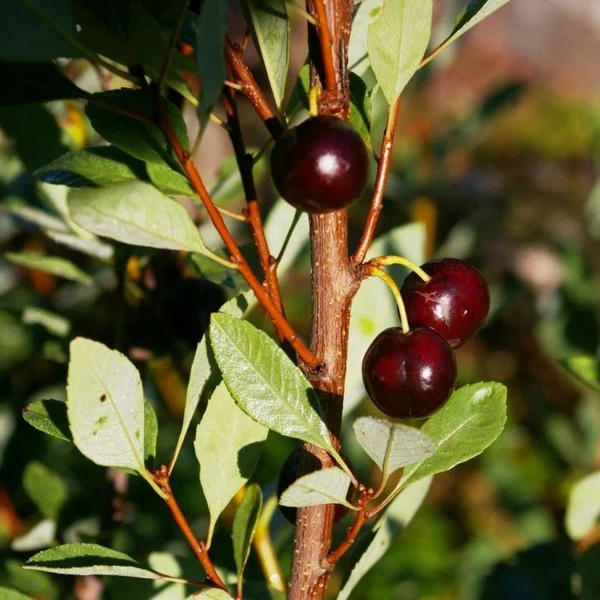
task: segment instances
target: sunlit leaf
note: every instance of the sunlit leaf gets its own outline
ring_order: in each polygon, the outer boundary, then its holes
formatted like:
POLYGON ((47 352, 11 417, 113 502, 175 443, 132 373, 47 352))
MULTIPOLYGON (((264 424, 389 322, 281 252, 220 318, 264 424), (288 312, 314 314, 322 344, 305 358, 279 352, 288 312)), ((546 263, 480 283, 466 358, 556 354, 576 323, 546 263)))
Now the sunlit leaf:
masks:
POLYGON ((454 27, 446 43, 450 43, 462 35, 474 26, 503 6, 510 0, 470 0, 464 11, 460 14, 454 27))
POLYGON ((282 493, 279 501, 282 506, 299 507, 333 503, 340 504, 352 508, 351 504, 346 500, 351 481, 349 475, 337 467, 331 467, 310 473, 299 478, 282 493))
POLYGON ((72 435, 69 426, 67 414, 67 406, 65 402, 58 400, 50 399, 46 399, 32 402, 23 409, 23 419, 36 429, 59 439, 66 441, 72 441, 72 435))
POLYGON ((600 516, 600 471, 585 477, 576 484, 571 491, 568 501, 565 522, 566 531, 573 540, 581 540, 592 530, 600 516))
POLYGON ((38 252, 29 251, 25 252, 8 252, 3 255, 6 259, 20 266, 49 273, 59 277, 87 285, 93 284, 93 278, 70 261, 59 257, 45 255, 38 252))

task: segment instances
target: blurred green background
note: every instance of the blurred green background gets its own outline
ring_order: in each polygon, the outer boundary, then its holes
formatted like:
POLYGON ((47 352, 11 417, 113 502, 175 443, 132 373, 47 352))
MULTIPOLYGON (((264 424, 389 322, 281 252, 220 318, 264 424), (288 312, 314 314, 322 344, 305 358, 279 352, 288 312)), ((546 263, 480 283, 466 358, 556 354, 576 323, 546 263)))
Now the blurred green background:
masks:
MULTIPOLYGON (((427 257, 455 256, 473 262, 484 274, 492 287, 493 311, 484 330, 457 352, 460 383, 494 379, 509 386, 509 421, 500 439, 478 459, 436 477, 425 504, 382 561, 355 590, 352 599, 445 600, 553 600, 600 597, 600 528, 593 525, 600 510, 600 490, 591 486, 574 505, 574 486, 600 468, 600 370, 598 366, 600 246, 600 6, 583 0, 515 0, 434 61, 410 83, 403 106, 379 233, 416 221, 427 233, 427 257), (575 525, 565 524, 569 505, 575 525)), ((81 334, 125 351, 139 367, 160 421, 158 460, 166 460, 178 435, 187 374, 195 341, 235 282, 217 286, 204 280, 215 275, 194 267, 185 257, 116 246, 112 263, 84 254, 47 234, 65 198, 61 187, 37 184, 30 173, 66 151, 100 141, 86 123, 80 103, 74 101, 0 109, 0 250, 4 252, 37 251, 68 259, 94 278, 93 286, 0 260, 0 582, 35 598, 178 598, 179 590, 152 590, 149 583, 111 581, 94 597, 94 582, 23 571, 18 567, 35 550, 54 540, 104 542, 138 557, 162 551, 180 556, 183 571, 200 578, 185 544, 162 505, 141 480, 105 472, 79 455, 71 445, 33 430, 22 418, 22 410, 36 398, 64 398, 69 339, 81 334), (109 520, 111 488, 123 489, 121 519, 109 520)), ((289 317, 305 335, 310 325, 308 253, 303 249, 285 275, 284 295, 289 317)), ((191 443, 186 445, 171 484, 199 532, 207 527, 191 443)), ((208 183, 219 185, 232 156, 225 135, 215 126, 207 132, 197 160, 208 183)), ((267 494, 275 490, 275 475, 295 443, 272 435, 256 475, 267 494)), ((293 529, 277 513, 271 530, 285 569, 289 567, 293 529)), ((213 549, 215 562, 232 568, 228 514, 217 534, 213 549)), ((66 74, 91 89, 98 83, 85 61, 65 65, 66 74)), ((265 133, 247 106, 241 107, 247 134, 257 148, 265 142, 265 133)), ((350 210, 351 242, 358 240, 366 209, 366 197, 350 210)), ((276 200, 266 172, 260 184, 261 203, 266 213, 276 200)), ((438 2, 436 27, 445 31, 454 3, 438 2)), ((369 477, 367 460, 350 443, 347 452, 358 471, 369 477)), ((241 196, 237 187, 223 197, 230 207, 240 206, 241 196)), ((375 412, 365 400, 354 414, 375 412)), ((259 576, 259 567, 252 558, 249 571, 259 576)), ((375 105, 374 122, 384 116, 375 105)), ((300 30, 297 56, 303 56, 300 30)), ((168 559, 154 555, 157 566, 168 559)))

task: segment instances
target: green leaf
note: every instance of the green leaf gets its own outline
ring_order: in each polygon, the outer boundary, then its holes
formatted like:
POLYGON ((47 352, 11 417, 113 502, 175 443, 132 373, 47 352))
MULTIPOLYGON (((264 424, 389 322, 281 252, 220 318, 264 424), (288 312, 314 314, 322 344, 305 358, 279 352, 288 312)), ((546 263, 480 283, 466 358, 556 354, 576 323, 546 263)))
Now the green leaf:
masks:
POLYGON ((222 87, 227 74, 227 70, 224 52, 224 47, 227 28, 228 7, 227 3, 220 0, 204 0, 197 22, 196 58, 198 74, 201 82, 201 93, 197 110, 202 124, 205 123, 213 106, 218 100, 222 92, 222 87))
POLYGON ((38 508, 43 516, 49 519, 56 520, 62 507, 67 499, 67 489, 61 477, 57 475, 40 462, 35 461, 28 463, 23 474, 23 487, 30 498, 38 508))
POLYGON ((369 67, 368 54, 368 30, 370 25, 378 18, 384 0, 363 0, 358 6, 353 19, 348 51, 348 61, 350 70, 360 76, 363 76, 367 71, 369 67))
POLYGON ((290 27, 285 0, 243 0, 242 5, 253 40, 263 62, 275 101, 277 107, 282 110, 285 91, 289 62, 290 34, 290 27))
POLYGON ((29 596, 25 595, 15 590, 0 586, 0 600, 34 600, 29 596))
MULTIPOLYGON (((362 282, 359 290, 352 303, 345 388, 344 411, 348 414, 356 407, 365 394, 361 371, 362 360, 367 349, 377 334, 384 329, 398 324, 397 306, 381 280, 373 277, 362 282), (377 310, 372 309, 377 305, 377 310)), ((423 223, 414 223, 398 227, 377 238, 372 245, 367 258, 387 254, 405 256, 417 264, 425 263, 426 232, 423 223)), ((389 272, 400 285, 406 270, 392 267, 389 272)))
POLYGON ((412 519, 417 510, 422 503, 430 487, 432 477, 427 477, 409 486, 398 495, 375 525, 371 533, 360 538, 355 547, 350 565, 350 569, 344 578, 341 589, 336 600, 347 600, 355 587, 365 574, 380 560, 392 543, 412 519))
POLYGON ((595 357, 587 355, 577 355, 569 357, 562 361, 562 366, 572 375, 595 391, 600 392, 600 363, 595 357))
POLYGON ((54 519, 47 518, 38 522, 23 534, 13 539, 11 543, 11 550, 19 552, 29 552, 52 546, 56 544, 56 536, 57 524, 54 519))
POLYGON ((84 455, 97 464, 112 467, 130 468, 140 472, 144 472, 144 400, 141 380, 137 369, 124 355, 101 344, 85 338, 77 338, 70 343, 71 356, 68 369, 67 404, 69 422, 75 444, 84 455))
POLYGON ((79 575, 100 575, 123 576, 145 579, 159 579, 163 578, 160 574, 144 568, 135 560, 123 553, 95 544, 67 544, 37 553, 24 564, 22 568, 62 574, 79 575))
POLYGON ((259 486, 255 484, 251 484, 247 489, 235 515, 232 527, 232 535, 234 555, 237 571, 238 580, 241 580, 244 569, 249 556, 252 541, 260 514, 262 507, 262 494, 259 486))
POLYGON ((35 306, 29 306, 24 311, 22 317, 24 323, 32 325, 40 325, 46 329, 49 333, 60 337, 64 337, 68 335, 71 327, 70 322, 61 315, 35 306))
POLYGON ((71 80, 64 76, 52 62, 36 63, 8 63, 0 62, 0 105, 20 105, 44 102, 61 99, 72 99, 87 98, 89 94, 75 85, 71 80))
POLYGON ((151 403, 146 400, 144 404, 144 457, 146 461, 152 463, 156 455, 156 448, 158 433, 158 422, 156 413, 151 403))
POLYGON ((78 48, 77 32, 75 22, 71 14, 69 0, 3 0, 2 7, 2 18, 0 22, 0 59, 12 61, 40 61, 60 57, 74 57, 81 56, 81 52, 78 48))
MULTIPOLYGON (((214 372, 213 361, 209 358, 208 343, 208 336, 205 335, 198 344, 196 350, 190 373, 186 396, 186 401, 182 425, 180 433, 171 464, 175 463, 182 447, 186 435, 199 404, 203 392, 214 372)), ((250 291, 232 298, 221 307, 219 311, 241 318, 247 310, 249 301, 253 294, 250 291)))
POLYGON ((509 2, 509 0, 470 0, 467 6, 457 19, 457 22, 450 35, 444 43, 446 45, 452 42, 474 26, 486 18, 491 14, 509 2))
POLYGON ((55 275, 62 278, 86 285, 93 285, 93 278, 66 259, 45 255, 38 252, 6 252, 3 257, 15 264, 28 268, 41 271, 55 275))
POLYGON ((68 421, 67 412, 67 406, 65 402, 58 400, 50 399, 46 399, 32 402, 23 409, 23 419, 36 429, 44 433, 65 441, 73 441, 68 421))
POLYGON ((69 248, 102 261, 108 262, 113 258, 114 254, 113 246, 107 243, 101 241, 95 237, 85 238, 75 235, 58 232, 49 231, 45 231, 45 235, 58 244, 64 245, 69 248))
POLYGON ((195 447, 196 455, 200 464, 200 482, 209 508, 210 520, 207 543, 210 543, 218 517, 237 492, 253 474, 262 448, 262 444, 268 435, 268 430, 245 414, 236 404, 225 385, 221 383, 215 390, 210 399, 206 410, 196 430, 195 447))
POLYGON ((318 399, 310 384, 299 369, 267 334, 245 321, 223 314, 215 314, 212 318, 209 330, 210 343, 223 378, 238 405, 256 421, 280 434, 308 442, 335 453, 328 430, 320 416, 318 399))
POLYGON ((596 524, 600 515, 600 471, 585 477, 575 484, 569 495, 565 519, 565 527, 570 538, 576 541, 585 538, 587 534, 591 531, 596 524))
POLYGON ((349 122, 360 135, 368 149, 372 151, 372 146, 370 133, 371 125, 371 102, 366 85, 362 78, 351 72, 350 75, 350 103, 349 122))
POLYGON ((200 599, 205 600, 232 600, 232 596, 223 590, 215 588, 210 588, 194 594, 190 596, 188 600, 196 600, 200 599))
POLYGON ((349 475, 337 467, 331 467, 310 473, 299 478, 282 493, 279 502, 282 506, 301 507, 332 503, 341 504, 350 508, 354 508, 346 499, 351 481, 349 475))
POLYGON ((165 196, 151 185, 143 182, 128 182, 105 188, 87 188, 71 190, 67 201, 71 217, 75 223, 87 231, 128 244, 149 247, 205 253, 206 249, 198 231, 185 209, 181 204, 165 196))
POLYGON ((386 0, 378 18, 368 27, 368 51, 369 59, 377 80, 389 104, 393 104, 413 75, 418 69, 427 47, 431 33, 432 13, 432 0, 386 0))
POLYGON ((437 449, 434 455, 405 469, 400 483, 403 487, 427 475, 443 472, 480 454, 500 435, 506 420, 506 387, 497 383, 480 383, 464 386, 454 392, 444 407, 427 420, 420 430, 437 444, 437 449))
POLYGON ((144 163, 130 156, 126 153, 112 146, 103 146, 70 152, 59 157, 55 160, 35 171, 34 176, 47 183, 72 187, 105 186, 137 180, 147 180, 147 175, 144 163))
MULTIPOLYGON (((140 160, 177 167, 177 162, 162 131, 154 122, 155 112, 147 96, 140 90, 120 89, 93 94, 89 99, 86 109, 86 113, 94 129, 107 141, 132 156, 140 160)), ((189 150, 186 125, 179 110, 163 98, 162 103, 168 118, 179 140, 185 149, 189 150)))
POLYGON ((160 190, 167 195, 177 196, 198 197, 186 176, 181 173, 170 168, 166 165, 162 165, 154 163, 147 163, 147 172, 151 182, 160 190))
POLYGON ((409 464, 426 459, 433 455, 436 450, 436 446, 432 440, 418 429, 386 420, 373 417, 361 417, 355 421, 353 426, 357 439, 362 447, 382 471, 384 481, 396 470, 409 464))
POLYGON ((208 257, 200 254, 195 253, 190 256, 193 266, 201 278, 212 282, 218 285, 227 287, 237 292, 248 290, 248 285, 244 278, 240 275, 239 271, 219 263, 208 257))

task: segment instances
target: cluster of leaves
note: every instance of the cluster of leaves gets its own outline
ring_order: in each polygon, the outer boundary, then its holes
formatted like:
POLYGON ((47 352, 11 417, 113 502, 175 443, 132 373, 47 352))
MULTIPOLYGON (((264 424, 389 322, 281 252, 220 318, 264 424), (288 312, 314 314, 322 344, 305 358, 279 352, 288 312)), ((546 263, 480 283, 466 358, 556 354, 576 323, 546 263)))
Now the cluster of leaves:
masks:
MULTIPOLYGON (((121 247, 103 238, 131 246, 189 253, 204 276, 220 283, 233 276, 217 251, 210 250, 187 211, 174 197, 198 198, 155 118, 155 108, 146 90, 125 88, 107 91, 86 91, 64 76, 55 60, 84 58, 134 84, 140 81, 129 67, 140 68, 156 85, 167 87, 195 106, 202 126, 220 97, 227 70, 222 51, 227 27, 227 4, 221 0, 205 0, 199 16, 187 10, 187 2, 167 4, 145 0, 112 3, 108 12, 103 2, 83 1, 9 0, 0 31, 0 103, 4 106, 0 122, 9 136, 19 139, 18 128, 26 124, 23 106, 34 103, 33 114, 50 114, 39 103, 61 100, 86 102, 85 113, 94 132, 109 145, 75 149, 63 155, 64 144, 17 149, 26 166, 41 182, 35 192, 42 208, 10 203, 5 208, 9 213, 34 226, 55 243, 91 259, 93 267, 86 270, 67 258, 29 251, 8 253, 7 260, 89 287, 99 286, 102 274, 117 264, 121 247), (190 72, 199 78, 203 90, 197 98, 188 85, 190 72), (193 46, 196 61, 177 50, 179 41, 193 46)), ((242 318, 252 297, 234 280, 235 295, 212 320, 208 333, 199 343, 191 367, 182 425, 168 468, 172 471, 194 420, 200 415, 194 446, 199 465, 199 481, 210 513, 206 545, 210 546, 217 521, 236 494, 250 481, 269 431, 319 446, 336 458, 337 466, 302 477, 283 494, 281 503, 295 507, 334 502, 357 508, 345 498, 356 477, 335 449, 323 421, 317 397, 304 375, 270 337, 242 318)), ((345 598, 385 551, 394 535, 408 522, 424 498, 429 477, 479 454, 499 435, 505 420, 505 389, 498 384, 485 383, 459 388, 445 407, 419 430, 367 416, 353 422, 357 441, 381 472, 380 492, 397 469, 404 468, 401 478, 388 488, 379 515, 339 594, 345 598)), ((79 336, 70 345, 67 402, 45 399, 29 404, 24 418, 40 431, 73 443, 93 463, 142 476, 161 498, 167 494, 153 474, 160 430, 153 405, 145 397, 140 375, 128 358, 100 343, 79 336)), ((370 148, 377 133, 370 110, 378 93, 391 105, 423 63, 431 32, 432 2, 412 1, 374 2, 363 0, 355 15, 350 51, 353 87, 351 120, 370 148)), ((165 574, 169 567, 145 568, 127 555, 97 544, 63 544, 39 553, 26 562, 27 569, 78 575, 117 575, 180 583, 188 580, 177 574, 165 574)), ((290 25, 285 2, 241 1, 277 106, 282 109, 288 69, 290 25)), ((377 283, 366 282, 354 302, 350 343, 346 409, 348 416, 364 394, 356 366, 374 333, 395 321, 392 302, 373 314, 373 298, 382 296, 377 283)), ((241 582, 262 507, 262 493, 258 485, 247 486, 232 525, 235 572, 226 577, 227 583, 241 582)), ((424 232, 421 226, 411 225, 393 230, 375 242, 371 254, 404 254, 421 263, 424 258, 424 232)), ((286 248, 278 267, 281 275, 307 241, 304 225, 293 242, 280 225, 293 217, 284 205, 276 205, 265 228, 274 247, 286 248)), ((37 526, 42 546, 55 543, 57 515, 66 493, 59 482, 52 493, 39 501, 46 520, 37 526)), ((507 1, 470 1, 443 45, 447 45, 507 1)), ((193 151, 180 109, 165 99, 161 100, 168 122, 185 152, 193 151)), ((223 205, 242 188, 238 171, 223 176, 211 197, 223 205)), ((60 315, 30 309, 28 319, 68 336, 60 315)), ((52 481, 52 477, 35 466, 27 476, 33 496, 40 495, 40 480, 52 481)), ((301 107, 292 98, 285 112, 290 119, 301 107)), ((306 88, 306 70, 299 75, 297 99, 306 88)), ((199 596, 228 597, 227 592, 210 589, 199 596)))

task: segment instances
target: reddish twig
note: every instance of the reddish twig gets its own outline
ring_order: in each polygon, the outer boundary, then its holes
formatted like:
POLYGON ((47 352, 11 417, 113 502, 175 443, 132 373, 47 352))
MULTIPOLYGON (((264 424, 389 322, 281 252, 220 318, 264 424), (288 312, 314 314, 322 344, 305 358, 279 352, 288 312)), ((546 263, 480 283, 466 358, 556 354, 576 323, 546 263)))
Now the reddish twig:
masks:
POLYGON ((235 83, 241 86, 243 92, 248 99, 274 139, 276 139, 285 131, 285 126, 273 110, 244 60, 243 55, 243 48, 238 44, 233 43, 227 38, 225 45, 225 55, 231 72, 235 79, 235 83))
POLYGON ((277 264, 269 249, 257 200, 256 188, 253 173, 253 163, 252 156, 247 153, 238 117, 237 107, 234 89, 225 89, 223 96, 223 100, 227 116, 228 130, 241 176, 247 207, 244 214, 251 228, 261 266, 264 274, 267 291, 280 312, 284 314, 283 306, 277 272, 277 264))
POLYGON ((198 540, 192 531, 190 526, 182 512, 173 494, 170 484, 167 466, 164 465, 159 469, 151 474, 155 482, 166 495, 165 501, 170 510, 175 521, 186 538, 190 546, 204 569, 206 573, 207 579, 212 584, 228 592, 228 589, 217 572, 214 565, 209 557, 206 545, 203 541, 198 540))
POLYGON ((337 93, 338 86, 336 76, 336 68, 334 59, 331 33, 329 27, 325 5, 323 0, 313 0, 318 35, 321 47, 321 55, 322 55, 325 90, 332 94, 337 93))
POLYGON ((379 216, 383 207, 383 199, 391 164, 391 160, 395 131, 401 103, 399 96, 391 108, 382 143, 375 185, 370 207, 365 223, 362 235, 357 248, 351 260, 355 265, 363 262, 370 246, 373 240, 379 216))
POLYGON ((280 337, 288 341, 308 370, 317 370, 318 362, 315 355, 298 336, 283 314, 279 310, 269 294, 255 275, 240 250, 206 188, 189 154, 183 147, 174 130, 162 105, 160 97, 156 96, 156 103, 158 123, 169 144, 180 163, 194 190, 198 195, 203 203, 214 226, 221 237, 231 257, 231 261, 236 264, 239 272, 246 281, 271 319, 280 337))

